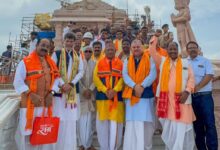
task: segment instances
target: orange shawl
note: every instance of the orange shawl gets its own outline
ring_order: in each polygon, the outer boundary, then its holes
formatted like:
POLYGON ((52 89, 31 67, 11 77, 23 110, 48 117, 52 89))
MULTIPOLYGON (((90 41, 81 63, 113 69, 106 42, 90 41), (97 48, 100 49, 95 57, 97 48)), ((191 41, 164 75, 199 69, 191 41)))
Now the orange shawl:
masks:
MULTIPOLYGON (((36 52, 36 50, 30 54, 28 57, 24 58, 24 62, 26 67, 27 73, 26 80, 30 80, 30 91, 35 93, 37 90, 37 80, 44 75, 43 70, 39 57, 36 52)), ((31 101, 30 96, 28 96, 27 99, 27 110, 26 117, 27 121, 26 125, 26 129, 32 129, 33 118, 34 112, 34 106, 31 101)), ((49 55, 46 55, 45 57, 51 69, 51 88, 56 78, 59 77, 59 72, 56 65, 49 55)), ((52 115, 52 109, 50 106, 48 109, 48 113, 51 117, 52 115)))
MULTIPOLYGON (((110 62, 108 58, 106 57, 102 59, 101 59, 98 64, 98 76, 101 78, 105 78, 105 86, 106 86, 108 90, 115 88, 109 83, 111 82, 110 78, 112 77, 116 77, 115 78, 114 86, 116 86, 119 80, 122 76, 122 71, 123 65, 122 61, 118 58, 116 57, 112 59, 112 62, 111 67, 113 68, 110 68, 110 62)), ((113 103, 110 99, 110 111, 116 108, 118 103, 118 95, 116 94, 113 99, 113 103)))
MULTIPOLYGON (((129 57, 128 62, 128 74, 131 78, 136 84, 141 84, 145 78, 149 75, 150 69, 150 59, 148 54, 146 53, 144 53, 141 59, 136 72, 135 71, 135 63, 134 56, 132 55, 129 57)), ((123 93, 123 98, 132 100, 131 101, 131 106, 132 106, 139 102, 140 98, 133 95, 132 96, 133 89, 130 87, 126 85, 124 90, 123 93)))
MULTIPOLYGON (((161 71, 160 92, 158 104, 158 108, 157 112, 159 117, 164 118, 168 117, 167 116, 168 109, 169 95, 169 89, 170 71, 170 67, 171 61, 169 57, 167 57, 164 63, 161 71)), ((182 91, 182 61, 180 57, 178 57, 176 63, 176 81, 175 98, 175 104, 176 118, 179 119, 180 117, 180 108, 179 103, 180 94, 182 91)))

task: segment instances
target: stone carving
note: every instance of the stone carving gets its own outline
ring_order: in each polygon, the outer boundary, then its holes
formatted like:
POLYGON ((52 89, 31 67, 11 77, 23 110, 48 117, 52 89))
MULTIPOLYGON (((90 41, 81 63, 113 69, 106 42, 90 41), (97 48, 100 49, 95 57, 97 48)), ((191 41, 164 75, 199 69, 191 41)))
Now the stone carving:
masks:
POLYGON ((175 8, 178 12, 178 14, 171 14, 171 20, 174 26, 177 30, 177 36, 181 49, 182 56, 185 57, 187 56, 186 49, 186 44, 190 41, 196 41, 195 37, 189 22, 190 22, 191 19, 189 6, 190 0, 174 0, 175 4, 175 8))
POLYGON ((76 10, 95 10, 97 7, 96 2, 97 4, 97 0, 83 0, 79 2, 77 2, 73 4, 68 7, 67 8, 67 9, 76 10))

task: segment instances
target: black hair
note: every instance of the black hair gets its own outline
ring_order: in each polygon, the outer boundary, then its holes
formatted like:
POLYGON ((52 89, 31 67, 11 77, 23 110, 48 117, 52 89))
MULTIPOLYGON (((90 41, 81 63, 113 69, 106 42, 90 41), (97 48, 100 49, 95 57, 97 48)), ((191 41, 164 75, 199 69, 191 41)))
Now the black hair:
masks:
POLYGON ((100 33, 105 32, 109 33, 109 30, 105 28, 104 28, 100 31, 102 32, 100 33))
POLYGON ((170 27, 169 26, 168 24, 164 24, 162 27, 162 29, 166 27, 170 27))
POLYGON ((188 46, 191 44, 195 44, 198 49, 199 47, 199 46, 195 41, 191 41, 187 43, 186 47, 188 50, 188 46))
POLYGON ((75 33, 69 32, 65 34, 64 39, 73 39, 75 42, 76 38, 75 35, 73 34, 75 33))
POLYGON ((128 37, 124 37, 122 41, 122 43, 124 42, 128 42, 131 46, 131 41, 128 37))
POLYGON ((7 50, 11 49, 12 47, 12 45, 7 45, 7 50))
POLYGON ((92 44, 93 48, 95 45, 100 45, 102 49, 102 43, 98 41, 96 41, 92 44))
POLYGON ((178 46, 179 47, 177 42, 173 41, 175 42, 170 42, 168 46, 169 48, 169 45, 174 44, 175 44, 178 50, 178 46))
POLYGON ((33 31, 29 34, 37 36, 39 34, 37 32, 33 31))

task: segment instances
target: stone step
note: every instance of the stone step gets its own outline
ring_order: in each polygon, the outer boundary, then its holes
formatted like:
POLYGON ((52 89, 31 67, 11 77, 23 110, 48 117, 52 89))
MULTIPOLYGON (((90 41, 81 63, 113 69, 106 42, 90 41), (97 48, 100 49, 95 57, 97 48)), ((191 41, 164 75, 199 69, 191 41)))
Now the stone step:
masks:
MULTIPOLYGON (((154 135, 153 138, 153 150, 164 150, 165 148, 165 146, 161 138, 161 135, 154 135)), ((93 140, 93 146, 98 150, 99 150, 99 145, 97 137, 97 135, 94 135, 93 140)))

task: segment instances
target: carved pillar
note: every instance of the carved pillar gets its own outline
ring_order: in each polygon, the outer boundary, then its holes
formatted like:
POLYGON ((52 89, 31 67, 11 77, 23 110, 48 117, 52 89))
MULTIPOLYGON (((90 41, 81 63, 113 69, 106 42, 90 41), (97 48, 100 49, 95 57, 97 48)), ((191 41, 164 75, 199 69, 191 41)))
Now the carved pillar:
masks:
POLYGON ((56 24, 55 22, 55 26, 56 36, 54 41, 55 43, 55 50, 61 49, 62 48, 62 44, 63 36, 62 38, 63 30, 62 23, 57 22, 56 24))

